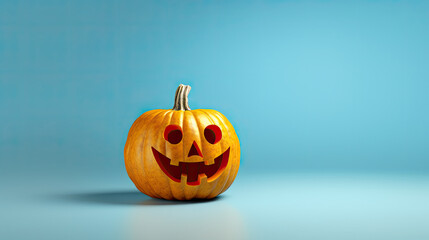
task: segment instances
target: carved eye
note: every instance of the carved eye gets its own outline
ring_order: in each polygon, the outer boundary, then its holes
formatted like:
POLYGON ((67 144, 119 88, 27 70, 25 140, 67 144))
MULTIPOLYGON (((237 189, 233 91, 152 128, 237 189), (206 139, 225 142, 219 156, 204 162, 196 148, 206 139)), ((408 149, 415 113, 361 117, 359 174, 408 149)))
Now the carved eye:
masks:
POLYGON ((178 144, 182 139, 183 134, 182 131, 181 127, 177 125, 170 125, 168 126, 167 126, 164 132, 164 139, 172 144, 178 144))
POLYGON ((215 125, 210 125, 206 127, 204 131, 204 135, 206 139, 209 143, 214 144, 218 143, 221 139, 222 137, 222 133, 219 127, 215 125))

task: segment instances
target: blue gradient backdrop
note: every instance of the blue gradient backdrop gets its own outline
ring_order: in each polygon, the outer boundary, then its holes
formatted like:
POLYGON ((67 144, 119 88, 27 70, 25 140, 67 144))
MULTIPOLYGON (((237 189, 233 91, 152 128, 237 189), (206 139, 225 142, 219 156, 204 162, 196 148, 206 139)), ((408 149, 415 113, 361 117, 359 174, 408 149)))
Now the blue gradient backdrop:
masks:
POLYGON ((123 149, 129 128, 137 117, 149 109, 172 108, 175 89, 181 83, 191 85, 190 108, 213 108, 225 114, 235 127, 241 141, 242 153, 240 176, 276 173, 282 175, 298 172, 327 173, 401 173, 426 175, 429 170, 429 3, 424 1, 43 1, 0 1, 0 171, 4 183, 14 179, 49 179, 39 185, 47 188, 61 179, 67 184, 84 179, 116 179, 132 189, 124 168, 123 149))

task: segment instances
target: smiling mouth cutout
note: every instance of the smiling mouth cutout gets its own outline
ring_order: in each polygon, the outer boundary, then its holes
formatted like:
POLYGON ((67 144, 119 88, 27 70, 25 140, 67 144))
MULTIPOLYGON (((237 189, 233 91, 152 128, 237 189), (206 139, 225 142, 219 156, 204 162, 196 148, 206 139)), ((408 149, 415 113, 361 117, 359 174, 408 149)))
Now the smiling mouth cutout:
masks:
POLYGON ((230 148, 229 148, 223 153, 214 159, 214 163, 209 165, 205 165, 204 161, 198 162, 179 162, 178 166, 170 165, 171 159, 162 154, 153 147, 152 146, 152 151, 155 158, 158 164, 164 173, 172 180, 176 182, 181 182, 181 175, 186 176, 188 185, 195 186, 201 184, 201 178, 205 176, 207 177, 207 181, 211 181, 217 178, 221 174, 228 164, 230 148))

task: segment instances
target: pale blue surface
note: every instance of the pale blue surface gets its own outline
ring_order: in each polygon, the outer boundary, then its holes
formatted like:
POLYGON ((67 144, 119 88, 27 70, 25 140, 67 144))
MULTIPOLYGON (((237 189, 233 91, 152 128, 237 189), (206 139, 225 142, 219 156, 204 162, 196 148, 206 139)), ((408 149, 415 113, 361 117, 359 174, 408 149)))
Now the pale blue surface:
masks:
POLYGON ((3 188, 10 194, 2 195, 2 213, 0 239, 196 239, 330 239, 382 239, 390 240, 429 239, 429 178, 425 176, 366 174, 291 174, 265 174, 241 175, 230 189, 219 198, 208 202, 193 202, 189 203, 150 199, 133 188, 127 179, 58 179, 54 183, 39 179, 24 181, 15 181, 13 186, 3 188))
MULTIPOLYGON (((429 107, 429 2, 425 1, 82 1, 0 1, 0 176, 1 190, 0 239, 22 238, 121 239, 153 235, 159 222, 177 230, 181 236, 205 230, 202 224, 213 225, 238 238, 261 238, 265 235, 297 239, 428 239, 429 107), (206 203, 159 206, 160 201, 148 200, 136 193, 124 169, 123 150, 128 130, 135 119, 146 110, 172 107, 174 91, 179 83, 191 84, 190 108, 214 108, 228 117, 239 135, 242 149, 242 163, 237 181, 222 199, 206 203), (183 215, 186 221, 172 221, 169 215, 183 215), (191 231, 188 222, 196 225, 191 231), (134 205, 142 201, 150 204, 134 205)), ((208 237, 215 237, 210 228, 208 237)))

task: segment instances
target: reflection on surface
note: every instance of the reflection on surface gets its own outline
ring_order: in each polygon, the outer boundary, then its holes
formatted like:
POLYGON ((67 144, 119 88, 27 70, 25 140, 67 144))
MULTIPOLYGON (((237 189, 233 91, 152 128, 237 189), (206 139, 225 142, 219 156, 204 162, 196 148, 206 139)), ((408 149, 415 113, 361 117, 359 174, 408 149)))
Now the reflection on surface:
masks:
POLYGON ((145 201, 144 205, 159 205, 164 202, 171 203, 172 205, 157 207, 134 208, 130 210, 130 214, 125 224, 124 234, 126 239, 208 239, 248 239, 245 235, 243 219, 239 211, 232 206, 226 203, 222 197, 219 197, 214 200, 202 202, 175 202, 153 199, 145 201), (179 206, 171 206, 178 203, 186 203, 179 206))
MULTIPOLYGON (((429 177, 412 175, 352 174, 323 175, 309 174, 256 174, 254 175, 242 175, 229 191, 212 201, 198 201, 184 202, 153 199, 122 183, 94 182, 73 182, 73 185, 61 184, 53 185, 52 181, 35 184, 26 191, 17 191, 17 185, 9 185, 0 199, 0 206, 4 206, 1 212, 5 220, 1 222, 0 239, 62 239, 66 233, 68 239, 187 239, 295 239, 310 240, 319 239, 340 240, 353 238, 358 239, 402 240, 407 239, 429 239, 429 231, 427 227, 429 220, 429 177)), ((19 184, 27 186, 29 179, 19 184)))
POLYGON ((128 215, 125 215, 125 219, 115 219, 119 222, 115 225, 124 231, 121 235, 121 239, 193 239, 197 238, 210 239, 235 239, 233 240, 247 239, 242 216, 236 208, 228 203, 228 197, 222 195, 210 200, 172 201, 151 198, 135 190, 119 191, 87 192, 60 195, 56 195, 55 200, 60 200, 73 203, 82 206, 87 206, 88 204, 101 205, 108 207, 105 211, 116 209, 114 206, 127 206, 128 215))

